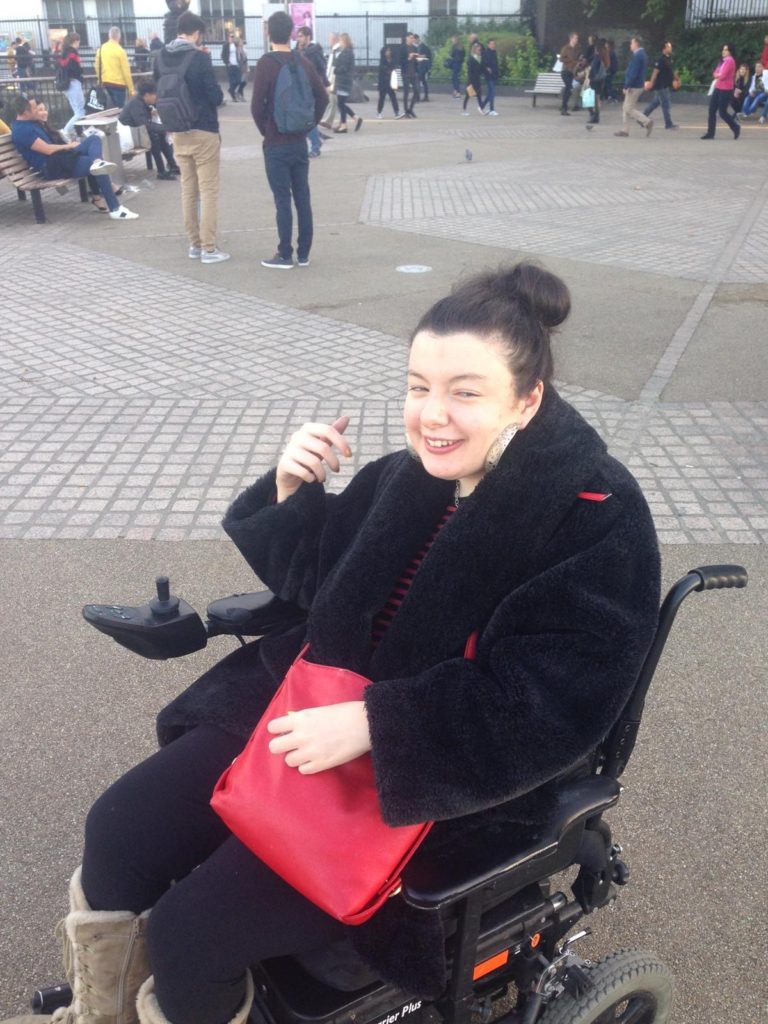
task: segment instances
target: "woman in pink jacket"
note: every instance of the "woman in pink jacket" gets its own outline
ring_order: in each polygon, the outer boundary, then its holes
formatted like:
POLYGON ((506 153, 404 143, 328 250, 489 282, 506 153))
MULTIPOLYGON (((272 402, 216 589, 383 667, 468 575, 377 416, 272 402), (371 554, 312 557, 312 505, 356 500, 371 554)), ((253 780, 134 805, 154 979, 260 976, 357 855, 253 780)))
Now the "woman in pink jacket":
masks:
POLYGON ((705 140, 714 139, 717 114, 731 129, 735 139, 739 138, 741 127, 730 113, 728 109, 733 99, 735 83, 736 64, 731 45, 725 44, 722 49, 722 60, 713 73, 713 87, 711 91, 708 118, 708 126, 707 131, 701 138, 705 140))

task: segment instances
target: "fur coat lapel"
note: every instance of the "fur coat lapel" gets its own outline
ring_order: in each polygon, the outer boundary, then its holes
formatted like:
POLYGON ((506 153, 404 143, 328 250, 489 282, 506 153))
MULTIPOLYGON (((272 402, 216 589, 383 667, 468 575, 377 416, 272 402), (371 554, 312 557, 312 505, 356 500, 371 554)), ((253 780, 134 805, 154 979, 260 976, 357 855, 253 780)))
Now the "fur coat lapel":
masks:
POLYGON ((310 639, 314 658, 367 673, 373 679, 393 677, 406 670, 413 673, 461 652, 470 633, 483 626, 505 595, 546 567, 549 543, 580 492, 588 486, 595 461, 605 452, 605 444, 581 416, 548 387, 538 415, 512 441, 500 463, 461 504, 432 545, 402 605, 374 654, 370 657, 371 624, 406 565, 430 535, 453 496, 453 483, 430 478, 421 465, 404 454, 372 507, 355 540, 326 579, 314 602, 310 639))

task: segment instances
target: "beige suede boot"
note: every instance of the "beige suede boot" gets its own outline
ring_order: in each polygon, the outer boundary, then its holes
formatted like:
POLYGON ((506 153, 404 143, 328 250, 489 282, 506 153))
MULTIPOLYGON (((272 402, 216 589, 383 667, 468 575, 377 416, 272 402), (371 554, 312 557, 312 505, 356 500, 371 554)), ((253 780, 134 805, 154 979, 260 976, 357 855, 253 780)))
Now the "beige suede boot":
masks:
POLYGON ((74 993, 70 1007, 57 1009, 52 1015, 21 1015, 2 1024, 134 1024, 138 1024, 136 998, 140 987, 151 973, 148 957, 145 934, 149 910, 137 916, 129 912, 101 912, 90 910, 80 883, 81 871, 78 867, 69 883, 70 913, 57 924, 56 934, 61 939, 65 973, 74 993))
MULTIPOLYGON (((139 1024, 171 1024, 166 1017, 160 1007, 154 993, 154 977, 149 977, 140 988, 137 1000, 137 1007, 139 1024)), ((254 984, 251 972, 246 971, 246 993, 243 1003, 228 1024, 244 1024, 247 1020, 254 998, 254 984)))

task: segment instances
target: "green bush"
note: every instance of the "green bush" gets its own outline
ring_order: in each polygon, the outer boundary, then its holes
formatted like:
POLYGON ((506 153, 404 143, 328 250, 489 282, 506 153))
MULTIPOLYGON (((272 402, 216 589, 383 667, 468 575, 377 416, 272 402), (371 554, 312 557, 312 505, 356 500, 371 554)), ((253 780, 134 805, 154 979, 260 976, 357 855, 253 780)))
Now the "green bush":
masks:
POLYGON ((723 22, 723 23, 684 30, 674 42, 674 65, 679 70, 683 84, 709 85, 713 70, 719 62, 722 46, 726 43, 732 46, 737 65, 747 63, 753 68, 762 51, 764 38, 768 33, 768 22, 748 23, 742 22, 723 22))
MULTIPOLYGON (((496 42, 501 84, 519 84, 525 81, 533 80, 540 71, 550 69, 553 57, 540 51, 533 36, 527 33, 492 26, 483 30, 471 26, 468 31, 476 31, 481 42, 485 44, 489 38, 494 38, 496 42)), ((450 81, 451 72, 443 66, 445 59, 449 57, 452 46, 450 35, 439 48, 433 50, 433 67, 431 78, 436 82, 450 81)), ((467 32, 453 33, 460 34, 468 57, 468 49, 466 41, 467 32)), ((466 77, 466 59, 462 71, 462 82, 466 77)))

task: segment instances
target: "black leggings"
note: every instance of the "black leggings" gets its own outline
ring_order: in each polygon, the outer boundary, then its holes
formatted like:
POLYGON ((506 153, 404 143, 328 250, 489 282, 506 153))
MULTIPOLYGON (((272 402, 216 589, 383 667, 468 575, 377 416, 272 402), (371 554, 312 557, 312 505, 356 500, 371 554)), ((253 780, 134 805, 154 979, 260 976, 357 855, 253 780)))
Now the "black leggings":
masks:
POLYGON ((338 112, 339 110, 341 125, 346 124, 347 116, 351 116, 354 119, 356 115, 347 102, 347 97, 337 94, 338 112))
POLYGON ((708 125, 707 134, 711 136, 715 135, 717 114, 724 121, 735 135, 737 135, 738 124, 733 117, 729 114, 728 109, 733 97, 733 90, 719 90, 715 89, 710 98, 708 114, 708 125))
POLYGON ((125 774, 96 801, 87 818, 82 876, 83 891, 93 910, 128 910, 137 914, 151 907, 148 929, 148 943, 158 1001, 170 1024, 227 1024, 244 1000, 246 968, 268 957, 309 951, 343 936, 345 928, 286 884, 231 835, 209 805, 209 797, 220 774, 244 746, 244 741, 212 726, 200 726, 164 748, 125 774))
MULTIPOLYGON (((482 95, 481 88, 475 86, 476 92, 475 97, 480 110, 483 110, 485 104, 482 95)), ((465 111, 471 97, 469 90, 469 84, 465 89, 465 94, 463 104, 463 108, 465 111)))
POLYGON ((386 98, 389 97, 395 115, 399 114, 399 107, 395 91, 393 90, 391 86, 387 86, 384 90, 379 86, 379 96, 377 109, 377 113, 382 113, 385 103, 386 98))

